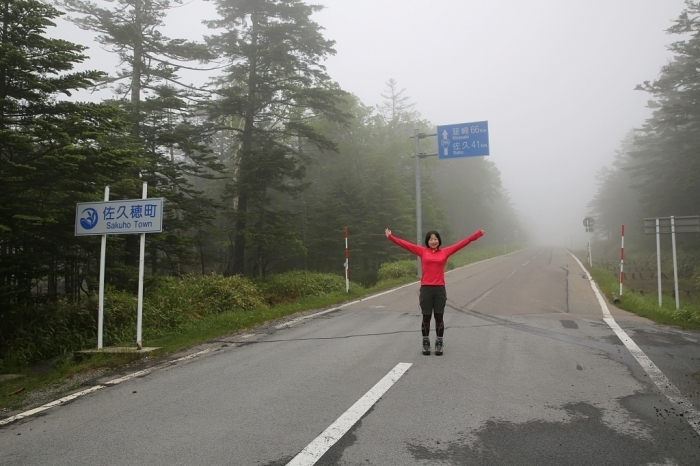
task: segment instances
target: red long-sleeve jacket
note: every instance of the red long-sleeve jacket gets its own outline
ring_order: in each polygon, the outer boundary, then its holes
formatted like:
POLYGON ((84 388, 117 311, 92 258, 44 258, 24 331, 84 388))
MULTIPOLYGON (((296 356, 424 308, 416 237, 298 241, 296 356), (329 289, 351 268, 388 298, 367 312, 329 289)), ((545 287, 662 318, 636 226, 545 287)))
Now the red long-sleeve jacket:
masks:
POLYGON ((430 248, 418 245, 389 234, 388 239, 403 248, 420 257, 422 272, 421 285, 445 285, 444 274, 444 268, 449 256, 457 252, 471 242, 479 238, 484 234, 482 230, 477 230, 471 235, 452 245, 443 248, 439 248, 434 251, 430 248))

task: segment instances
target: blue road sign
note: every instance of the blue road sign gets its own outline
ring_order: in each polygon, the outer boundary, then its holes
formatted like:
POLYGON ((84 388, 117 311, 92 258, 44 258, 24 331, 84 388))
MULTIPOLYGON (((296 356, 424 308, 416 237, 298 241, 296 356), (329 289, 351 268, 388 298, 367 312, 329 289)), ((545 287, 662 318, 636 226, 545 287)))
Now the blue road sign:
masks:
POLYGON ((439 159, 444 159, 477 156, 484 156, 489 155, 488 121, 476 122, 437 126, 438 148, 438 155, 439 159))
POLYGON ((87 235, 157 233, 162 232, 163 198, 148 198, 146 199, 77 203, 76 212, 75 235, 80 236, 87 235))

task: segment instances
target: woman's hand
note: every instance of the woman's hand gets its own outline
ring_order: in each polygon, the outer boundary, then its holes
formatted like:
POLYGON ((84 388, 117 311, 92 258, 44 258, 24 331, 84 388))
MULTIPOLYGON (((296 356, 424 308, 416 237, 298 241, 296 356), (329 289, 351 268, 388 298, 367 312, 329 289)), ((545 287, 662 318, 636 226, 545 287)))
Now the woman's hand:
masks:
POLYGON ((388 228, 385 229, 385 234, 387 238, 391 235, 391 230, 388 228))

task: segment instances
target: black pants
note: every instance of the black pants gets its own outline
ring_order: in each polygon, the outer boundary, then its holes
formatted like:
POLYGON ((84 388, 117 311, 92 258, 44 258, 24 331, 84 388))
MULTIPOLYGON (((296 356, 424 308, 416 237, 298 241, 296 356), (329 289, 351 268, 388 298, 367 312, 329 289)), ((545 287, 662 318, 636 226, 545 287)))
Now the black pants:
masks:
POLYGON ((436 328, 436 333, 438 337, 443 337, 444 331, 444 322, 443 318, 446 301, 446 290, 444 286, 438 286, 422 285, 420 289, 419 298, 419 302, 422 312, 422 324, 421 328, 422 336, 426 337, 429 336, 431 319, 432 315, 435 314, 436 328))

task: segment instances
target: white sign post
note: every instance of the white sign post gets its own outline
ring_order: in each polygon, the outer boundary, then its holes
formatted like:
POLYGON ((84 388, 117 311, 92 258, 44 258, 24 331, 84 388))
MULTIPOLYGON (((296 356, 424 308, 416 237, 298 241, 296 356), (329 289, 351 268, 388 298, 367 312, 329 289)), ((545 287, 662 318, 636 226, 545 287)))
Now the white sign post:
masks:
MULTIPOLYGON (((104 299, 104 280, 105 272, 106 250, 106 241, 107 237, 105 233, 101 239, 100 266, 99 291, 98 327, 98 349, 102 349, 103 345, 104 299)), ((105 202, 109 201, 109 186, 105 186, 104 199, 105 202)))
POLYGON ((105 188, 104 202, 97 202, 77 203, 76 211, 75 236, 102 235, 100 266, 99 303, 98 318, 98 349, 102 349, 103 345, 104 297, 104 278, 106 247, 106 235, 111 234, 141 234, 140 249, 137 321, 137 349, 142 349, 142 311, 145 244, 145 233, 162 233, 163 204, 164 200, 160 198, 147 198, 147 183, 143 182, 142 199, 114 201, 109 201, 109 186, 105 188))
MULTIPOLYGON (((145 260, 145 233, 141 233, 140 238, 139 274, 138 281, 137 327, 136 345, 138 350, 142 350, 142 321, 143 299, 144 272, 145 260)), ((142 191, 142 199, 147 199, 147 182, 144 181, 142 191)), ((162 214, 162 207, 160 211, 162 214)))
POLYGON ((661 270, 660 247, 660 234, 671 234, 672 244, 674 283, 674 289, 676 309, 679 309, 679 296, 676 245, 676 233, 700 233, 700 216, 672 216, 665 218, 644 218, 645 234, 656 234, 657 260, 657 271, 658 291, 659 307, 662 307, 661 270))

